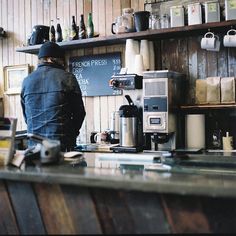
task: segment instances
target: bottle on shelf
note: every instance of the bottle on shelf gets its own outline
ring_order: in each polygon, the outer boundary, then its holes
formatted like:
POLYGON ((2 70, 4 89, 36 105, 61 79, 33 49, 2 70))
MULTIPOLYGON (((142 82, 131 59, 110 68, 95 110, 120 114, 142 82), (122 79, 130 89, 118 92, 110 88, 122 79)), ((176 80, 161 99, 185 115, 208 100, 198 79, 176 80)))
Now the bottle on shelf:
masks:
POLYGON ((82 13, 80 16, 79 32, 79 39, 85 39, 86 37, 86 29, 84 21, 84 16, 82 13))
POLYGON ((60 23, 60 20, 57 16, 57 20, 56 35, 56 42, 62 42, 63 40, 62 31, 60 23))
POLYGON ((53 24, 53 20, 51 20, 50 33, 50 40, 51 42, 55 42, 56 41, 55 32, 56 34, 55 29, 55 28, 53 24))
POLYGON ((94 27, 92 17, 92 13, 89 13, 88 16, 87 30, 87 34, 88 38, 93 38, 94 36, 94 27))
POLYGON ((233 136, 229 136, 229 132, 226 132, 226 136, 223 137, 223 150, 224 150, 228 151, 233 150, 233 136))
POLYGON ((219 128, 218 123, 216 120, 214 131, 213 129, 212 136, 212 148, 215 149, 222 149, 223 145, 222 144, 222 130, 219 128))
POLYGON ((78 28, 75 21, 75 16, 72 16, 72 22, 70 34, 70 40, 77 40, 78 38, 78 28))

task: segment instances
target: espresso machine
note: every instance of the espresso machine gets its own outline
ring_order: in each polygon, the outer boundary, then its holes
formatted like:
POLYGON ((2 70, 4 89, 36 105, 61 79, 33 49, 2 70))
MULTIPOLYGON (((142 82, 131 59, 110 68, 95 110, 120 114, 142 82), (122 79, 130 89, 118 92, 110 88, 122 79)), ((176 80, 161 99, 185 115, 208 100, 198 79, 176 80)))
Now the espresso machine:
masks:
POLYGON ((178 112, 178 108, 182 101, 184 94, 184 75, 180 73, 172 71, 166 70, 160 70, 158 71, 150 71, 144 72, 143 77, 143 123, 144 145, 144 150, 161 151, 170 151, 176 149, 177 141, 178 112))

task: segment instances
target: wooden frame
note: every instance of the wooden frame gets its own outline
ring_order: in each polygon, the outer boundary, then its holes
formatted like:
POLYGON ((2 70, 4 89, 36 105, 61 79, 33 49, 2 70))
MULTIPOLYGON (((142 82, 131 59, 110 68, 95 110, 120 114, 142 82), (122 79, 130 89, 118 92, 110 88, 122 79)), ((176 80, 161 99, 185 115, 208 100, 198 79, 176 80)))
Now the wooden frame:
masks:
POLYGON ((30 68, 29 64, 21 64, 23 65, 5 66, 4 69, 4 88, 5 94, 11 95, 16 94, 20 94, 21 90, 22 83, 25 77, 29 74, 30 70, 30 68))

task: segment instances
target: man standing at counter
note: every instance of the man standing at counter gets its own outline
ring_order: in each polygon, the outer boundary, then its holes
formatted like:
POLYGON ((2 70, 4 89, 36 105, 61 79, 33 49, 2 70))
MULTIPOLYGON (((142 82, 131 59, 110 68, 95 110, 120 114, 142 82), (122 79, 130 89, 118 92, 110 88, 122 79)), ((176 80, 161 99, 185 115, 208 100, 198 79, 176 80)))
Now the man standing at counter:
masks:
MULTIPOLYGON (((21 94, 21 102, 23 113, 27 127, 27 132, 51 139, 60 140, 62 151, 72 151, 76 144, 76 138, 82 125, 85 115, 85 111, 80 88, 78 83, 75 77, 72 73, 65 71, 65 54, 62 48, 58 44, 51 42, 46 42, 41 47, 39 51, 38 58, 39 60, 37 69, 25 78, 23 82, 21 94)), ((29 142, 29 146, 35 145, 34 141, 30 140, 29 142)))

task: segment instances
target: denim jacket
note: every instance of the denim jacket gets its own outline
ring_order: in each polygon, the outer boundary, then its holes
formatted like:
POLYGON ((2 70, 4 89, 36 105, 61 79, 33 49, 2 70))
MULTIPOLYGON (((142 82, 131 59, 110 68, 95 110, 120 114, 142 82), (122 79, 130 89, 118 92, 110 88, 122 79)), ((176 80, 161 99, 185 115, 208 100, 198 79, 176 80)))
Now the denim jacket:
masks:
POLYGON ((38 65, 37 69, 24 79, 21 94, 21 102, 23 113, 27 127, 27 132, 30 133, 40 135, 47 138, 58 140, 60 140, 62 150, 71 150, 76 144, 76 138, 79 134, 79 131, 82 125, 85 115, 85 111, 80 88, 75 76, 71 73, 66 71, 61 67, 54 64, 45 63, 38 65))

